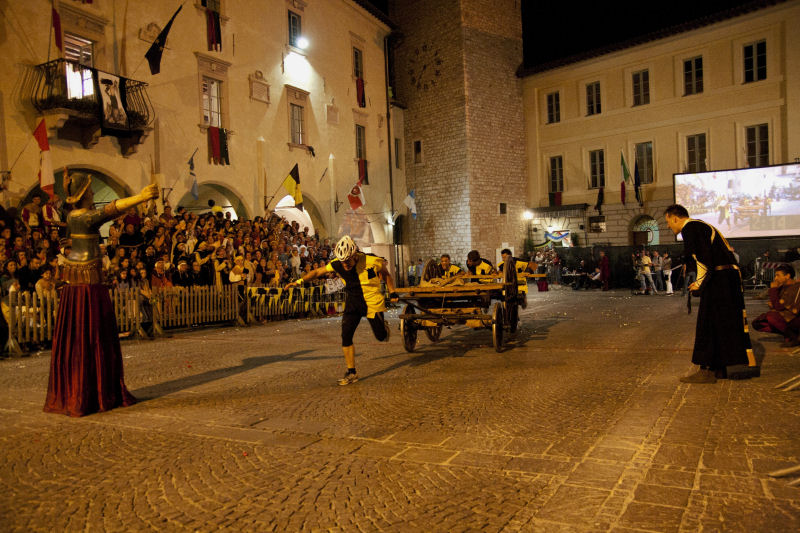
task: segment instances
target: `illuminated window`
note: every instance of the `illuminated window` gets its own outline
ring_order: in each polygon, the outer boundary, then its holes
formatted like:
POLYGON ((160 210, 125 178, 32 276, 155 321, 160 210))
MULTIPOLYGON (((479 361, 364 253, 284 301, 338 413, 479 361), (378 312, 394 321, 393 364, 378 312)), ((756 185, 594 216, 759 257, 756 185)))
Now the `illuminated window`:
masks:
POLYGON ((198 62, 198 78, 200 106, 200 123, 202 128, 214 127, 230 129, 229 96, 228 70, 230 67, 230 63, 208 54, 195 52, 198 62))
POLYGON ((305 113, 307 106, 309 92, 290 85, 286 85, 288 106, 290 141, 290 145, 298 145, 307 146, 311 144, 308 137, 308 131, 306 126, 305 113))
POLYGON ((684 95, 698 94, 703 92, 703 69, 702 56, 701 56, 685 60, 684 61, 684 95))
POLYGON ((562 156, 550 157, 550 192, 563 192, 563 161, 562 156))
POLYGON ((295 47, 299 48, 298 41, 301 36, 301 15, 290 10, 288 12, 288 27, 289 45, 295 47))
POLYGON ((594 150, 589 152, 590 160, 590 188, 599 188, 605 186, 604 151, 605 150, 594 150))
POLYGON ((208 126, 218 127, 222 127, 222 81, 204 76, 202 83, 203 113, 203 123, 208 126))
POLYGON ((743 54, 744 58, 744 82, 746 83, 763 80, 767 78, 766 49, 766 41, 762 40, 755 43, 749 44, 744 46, 743 54))
POLYGON ((653 183, 654 179, 653 158, 653 142, 644 142, 635 144, 636 158, 636 165, 637 163, 640 179, 640 184, 646 184, 653 183))
POLYGON ((547 124, 560 122, 560 97, 558 92, 554 92, 547 95, 547 124))
POLYGON ((768 124, 761 124, 748 127, 745 130, 747 161, 749 167, 767 166, 769 163, 769 147, 768 124))
POLYGON ((70 33, 65 33, 63 38, 64 56, 67 61, 66 66, 67 94, 69 99, 77 99, 89 97, 94 94, 94 84, 92 72, 94 42, 70 33))
POLYGON ((633 94, 633 105, 636 106, 649 104, 650 100, 649 93, 649 70, 641 70, 643 71, 634 72, 632 76, 633 94))
POLYGON ((686 171, 692 173, 703 172, 707 171, 706 158, 706 134, 697 134, 695 135, 687 136, 687 167, 686 171))

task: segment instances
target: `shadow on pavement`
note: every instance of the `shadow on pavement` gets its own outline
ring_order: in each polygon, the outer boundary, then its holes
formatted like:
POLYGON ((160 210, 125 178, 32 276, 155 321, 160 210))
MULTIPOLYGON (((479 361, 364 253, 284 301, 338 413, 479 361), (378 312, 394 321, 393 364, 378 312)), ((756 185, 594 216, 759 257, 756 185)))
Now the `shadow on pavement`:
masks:
MULTIPOLYGON (((182 390, 232 376, 268 364, 289 360, 313 352, 313 350, 301 350, 287 354, 263 356, 244 359, 240 365, 231 367, 221 368, 156 384, 135 390, 130 392, 141 402, 150 400, 182 390)), ((304 360, 329 359, 335 356, 320 356, 316 357, 304 358, 304 360)))
MULTIPOLYGON (((427 364, 440 359, 464 357, 468 351, 480 348, 492 348, 492 334, 490 329, 471 329, 466 327, 458 326, 449 334, 436 343, 430 342, 420 330, 416 348, 413 353, 401 352, 378 357, 375 359, 382 359, 406 355, 405 359, 376 372, 359 378, 359 381, 364 381, 393 371, 406 366, 417 366, 427 364)), ((525 346, 528 340, 543 340, 547 338, 550 328, 562 320, 556 319, 522 322, 519 329, 513 334, 506 331, 504 335, 504 344, 502 352, 498 355, 515 348, 525 346)))

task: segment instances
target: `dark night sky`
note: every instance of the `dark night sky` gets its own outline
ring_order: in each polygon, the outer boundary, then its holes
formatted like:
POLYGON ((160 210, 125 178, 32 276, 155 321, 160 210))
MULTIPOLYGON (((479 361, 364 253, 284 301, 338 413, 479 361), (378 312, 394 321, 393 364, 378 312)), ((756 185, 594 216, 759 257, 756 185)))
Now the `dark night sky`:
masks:
MULTIPOLYGON (((639 37, 653 32, 713 15, 742 6, 761 6, 780 3, 786 0, 635 0, 613 0, 609 2, 577 0, 520 0, 523 24, 524 67, 530 67, 639 37)), ((404 0, 368 0, 377 8, 390 16, 392 12, 403 8, 404 0)), ((430 7, 435 6, 438 0, 428 0, 430 7)))
POLYGON ((659 1, 654 2, 625 0, 589 3, 582 1, 543 2, 539 0, 522 0, 524 55, 524 65, 529 67, 631 39, 656 31, 718 13, 738 6, 759 5, 771 2, 746 0, 673 0, 669 2, 659 1))

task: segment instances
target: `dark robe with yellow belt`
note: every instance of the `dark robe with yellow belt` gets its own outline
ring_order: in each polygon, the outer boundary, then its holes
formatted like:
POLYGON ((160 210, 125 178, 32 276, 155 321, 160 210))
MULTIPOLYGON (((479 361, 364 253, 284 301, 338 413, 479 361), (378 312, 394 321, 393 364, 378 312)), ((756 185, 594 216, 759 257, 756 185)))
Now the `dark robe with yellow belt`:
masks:
POLYGON ((686 253, 697 262, 697 281, 700 286, 700 301, 692 363, 717 371, 738 366, 757 367, 748 330, 740 270, 730 247, 724 237, 716 228, 702 221, 690 219, 681 230, 686 253))
POLYGON ((101 209, 76 209, 67 216, 67 223, 72 241, 72 250, 64 265, 59 267, 59 277, 68 284, 61 291, 54 329, 50 374, 44 411, 78 417, 136 403, 124 384, 122 357, 115 315, 108 288, 103 284, 99 240, 99 228, 104 222, 119 215, 114 201, 101 209))

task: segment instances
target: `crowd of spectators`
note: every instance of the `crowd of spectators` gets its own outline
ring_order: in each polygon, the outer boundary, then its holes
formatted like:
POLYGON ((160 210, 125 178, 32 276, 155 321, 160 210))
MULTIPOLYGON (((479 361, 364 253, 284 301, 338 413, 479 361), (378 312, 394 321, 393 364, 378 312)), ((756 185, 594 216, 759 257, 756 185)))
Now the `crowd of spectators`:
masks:
MULTIPOLYGON (((233 220, 230 213, 216 206, 206 213, 193 213, 179 206, 174 214, 171 206, 166 205, 159 214, 152 205, 143 209, 132 208, 112 222, 100 247, 106 281, 112 286, 120 289, 144 286, 148 288, 241 285, 261 287, 281 287, 302 274, 327 264, 331 253, 331 242, 327 239, 321 240, 296 222, 289 222, 274 214, 249 220, 233 220)), ((12 291, 36 291, 40 293, 56 288, 58 283, 58 267, 69 255, 71 248, 65 221, 66 213, 45 196, 35 196, 22 210, 0 208, 0 286, 5 297, 12 291)))

